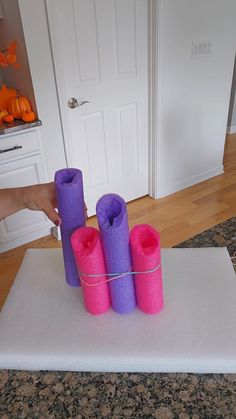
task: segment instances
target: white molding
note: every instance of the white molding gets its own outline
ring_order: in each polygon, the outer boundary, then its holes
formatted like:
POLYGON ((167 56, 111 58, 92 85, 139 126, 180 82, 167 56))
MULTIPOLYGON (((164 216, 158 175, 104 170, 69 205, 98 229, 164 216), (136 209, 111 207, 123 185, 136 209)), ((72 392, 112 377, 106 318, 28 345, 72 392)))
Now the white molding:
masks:
POLYGON ((51 234, 59 241, 61 241, 61 231, 60 227, 56 226, 53 226, 51 229, 51 234))
POLYGON ((233 126, 228 126, 227 128, 227 132, 228 134, 232 134, 236 133, 236 125, 231 125, 233 126))
POLYGON ((149 28, 149 195, 154 198, 158 198, 158 141, 159 137, 158 133, 160 129, 161 120, 160 115, 161 102, 160 100, 161 96, 160 73, 160 62, 159 55, 160 51, 159 44, 160 46, 161 23, 161 14, 162 0, 149 0, 148 7, 149 5, 149 22, 148 20, 149 28))
POLYGON ((150 0, 148 3, 148 68, 149 66, 148 75, 148 92, 149 120, 148 119, 149 132, 149 188, 148 186, 150 196, 154 197, 155 194, 156 172, 156 123, 155 125, 156 117, 156 102, 155 98, 156 86, 156 26, 155 22, 156 14, 156 0, 150 0))
POLYGON ((195 176, 188 178, 181 182, 173 185, 170 185, 164 188, 159 190, 157 198, 162 198, 170 195, 179 191, 187 188, 216 176, 220 175, 224 173, 224 169, 223 165, 221 165, 217 167, 203 172, 195 176))

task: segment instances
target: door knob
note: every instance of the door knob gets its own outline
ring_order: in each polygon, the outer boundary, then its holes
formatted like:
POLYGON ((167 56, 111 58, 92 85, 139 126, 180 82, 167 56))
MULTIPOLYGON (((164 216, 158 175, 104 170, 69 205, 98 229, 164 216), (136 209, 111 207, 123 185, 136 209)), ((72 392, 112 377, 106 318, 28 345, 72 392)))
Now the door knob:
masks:
POLYGON ((78 102, 76 98, 70 98, 68 101, 68 106, 72 109, 73 109, 79 106, 82 106, 87 103, 91 103, 90 102, 86 100, 81 100, 83 101, 78 102))

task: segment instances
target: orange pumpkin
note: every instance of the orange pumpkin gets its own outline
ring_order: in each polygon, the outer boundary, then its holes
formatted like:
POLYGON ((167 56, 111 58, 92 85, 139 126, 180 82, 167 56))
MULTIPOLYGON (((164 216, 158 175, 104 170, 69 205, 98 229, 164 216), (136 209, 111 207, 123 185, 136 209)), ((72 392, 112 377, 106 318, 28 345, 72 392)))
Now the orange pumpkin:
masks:
POLYGON ((1 110, 0 113, 0 121, 2 121, 5 116, 9 114, 8 113, 7 110, 1 110))
POLYGON ((8 109, 9 113, 13 114, 14 118, 19 119, 21 119, 21 116, 23 112, 27 111, 31 111, 31 105, 29 101, 26 97, 18 95, 17 96, 10 99, 8 109))
POLYGON ((36 119, 35 114, 32 110, 28 111, 27 110, 23 112, 22 111, 21 118, 24 122, 31 122, 35 120, 36 119))
POLYGON ((14 116, 12 114, 8 114, 3 117, 3 121, 9 123, 13 121, 14 121, 14 116))
POLYGON ((16 90, 7 88, 6 85, 2 85, 2 87, 0 91, 0 109, 4 109, 4 110, 8 108, 10 98, 15 97, 17 94, 16 90))

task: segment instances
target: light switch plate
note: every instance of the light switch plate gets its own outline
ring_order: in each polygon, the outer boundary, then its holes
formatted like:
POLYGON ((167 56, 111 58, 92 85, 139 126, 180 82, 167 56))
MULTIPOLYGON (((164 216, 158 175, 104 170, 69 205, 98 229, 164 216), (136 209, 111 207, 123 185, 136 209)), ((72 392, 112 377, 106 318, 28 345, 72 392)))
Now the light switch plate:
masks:
POLYGON ((212 42, 210 41, 196 41, 198 42, 193 41, 192 44, 191 58, 193 59, 198 58, 203 58, 208 57, 212 55, 212 42))

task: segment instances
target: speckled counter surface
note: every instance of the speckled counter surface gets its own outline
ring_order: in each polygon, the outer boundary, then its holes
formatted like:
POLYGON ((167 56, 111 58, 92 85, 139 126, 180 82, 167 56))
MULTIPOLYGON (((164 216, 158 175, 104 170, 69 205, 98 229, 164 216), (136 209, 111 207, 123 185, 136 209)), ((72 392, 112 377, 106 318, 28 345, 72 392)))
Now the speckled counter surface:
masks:
MULTIPOLYGON (((96 418, 158 418, 162 419, 169 418, 191 419, 204 418, 236 418, 236 374, 149 374, 105 373, 51 372, 31 372, 2 370, 0 374, 0 419, 25 418, 75 418, 79 419, 96 418)), ((183 247, 228 246, 231 257, 236 250, 236 217, 176 246, 183 247)))
POLYGON ((83 419, 92 418, 178 418, 236 418, 236 375, 205 375, 183 374, 130 374, 124 373, 116 374, 57 372, 25 372, 3 371, 0 375, 0 387, 2 391, 0 413, 1 418, 79 418, 83 419))

